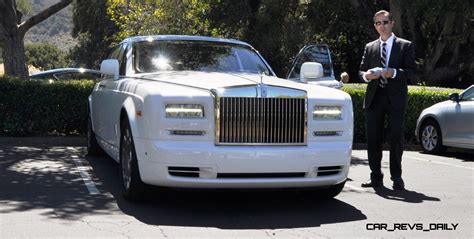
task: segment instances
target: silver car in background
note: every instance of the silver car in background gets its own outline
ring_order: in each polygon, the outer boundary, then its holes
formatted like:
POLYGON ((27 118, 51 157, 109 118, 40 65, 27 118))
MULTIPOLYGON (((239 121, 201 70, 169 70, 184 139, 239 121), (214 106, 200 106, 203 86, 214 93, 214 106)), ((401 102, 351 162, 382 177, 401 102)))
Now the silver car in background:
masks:
POLYGON ((415 134, 420 142, 424 152, 431 153, 442 153, 446 148, 446 146, 451 147, 474 149, 474 84, 464 90, 461 94, 455 93, 450 94, 449 100, 443 101, 423 110, 418 119, 415 134))

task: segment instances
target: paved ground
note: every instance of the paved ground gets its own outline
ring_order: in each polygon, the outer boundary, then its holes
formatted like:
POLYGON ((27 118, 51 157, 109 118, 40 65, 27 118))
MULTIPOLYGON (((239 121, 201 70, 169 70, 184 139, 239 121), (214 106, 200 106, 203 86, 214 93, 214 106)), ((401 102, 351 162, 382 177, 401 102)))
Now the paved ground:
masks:
MULTIPOLYGON (((24 139, 0 138, 0 238, 302 238, 407 237, 474 238, 474 155, 472 151, 449 152, 442 156, 425 155, 415 151, 405 151, 403 165, 407 191, 400 192, 391 190, 389 178, 385 179, 386 188, 376 192, 372 189, 363 189, 358 186, 367 179, 369 172, 365 150, 354 150, 349 180, 345 189, 335 200, 317 201, 300 191, 208 191, 204 192, 171 190, 163 191, 153 190, 150 194, 150 199, 140 204, 133 204, 123 200, 119 191, 117 164, 108 157, 86 157, 83 139, 44 138, 24 139)), ((384 172, 388 175, 388 160, 383 161, 384 172)))

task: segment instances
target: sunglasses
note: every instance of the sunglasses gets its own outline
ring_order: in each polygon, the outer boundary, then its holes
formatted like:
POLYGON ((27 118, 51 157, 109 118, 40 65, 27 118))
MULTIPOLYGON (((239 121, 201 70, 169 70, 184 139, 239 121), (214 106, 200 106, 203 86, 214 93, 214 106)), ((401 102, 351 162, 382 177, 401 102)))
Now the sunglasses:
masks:
POLYGON ((390 22, 388 21, 384 20, 386 21, 377 21, 373 24, 375 24, 375 26, 386 25, 390 22))

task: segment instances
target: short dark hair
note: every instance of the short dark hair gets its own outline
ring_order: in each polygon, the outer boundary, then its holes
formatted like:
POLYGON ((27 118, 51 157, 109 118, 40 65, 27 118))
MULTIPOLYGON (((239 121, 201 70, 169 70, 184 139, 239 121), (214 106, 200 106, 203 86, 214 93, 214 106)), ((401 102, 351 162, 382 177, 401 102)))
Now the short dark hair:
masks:
POLYGON ((375 23, 375 18, 379 15, 384 15, 388 17, 390 21, 393 21, 392 15, 390 14, 391 13, 385 10, 381 10, 375 13, 373 19, 375 23))

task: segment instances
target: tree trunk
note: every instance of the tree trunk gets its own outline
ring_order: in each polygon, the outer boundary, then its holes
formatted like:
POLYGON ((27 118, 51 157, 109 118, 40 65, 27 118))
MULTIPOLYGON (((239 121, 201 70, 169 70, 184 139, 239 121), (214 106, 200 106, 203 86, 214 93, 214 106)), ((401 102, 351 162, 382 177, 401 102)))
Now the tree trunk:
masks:
POLYGON ((24 34, 21 34, 18 30, 11 32, 11 34, 3 41, 3 55, 4 63, 5 75, 17 77, 21 79, 28 79, 29 75, 25 63, 26 61, 24 49, 24 34))
POLYGON ((41 22, 62 9, 68 6, 73 0, 62 0, 51 6, 34 16, 23 22, 20 21, 23 15, 17 8, 16 4, 16 0, 0 0, 0 42, 3 42, 4 50, 3 55, 5 70, 5 75, 16 77, 23 79, 28 79, 28 72, 26 66, 24 47, 24 37, 27 31, 32 27, 41 22))
POLYGON ((401 17, 402 13, 402 4, 400 0, 390 0, 390 12, 392 16, 392 17, 395 22, 393 30, 394 34, 403 38, 405 37, 402 30, 402 28, 403 30, 401 17))

